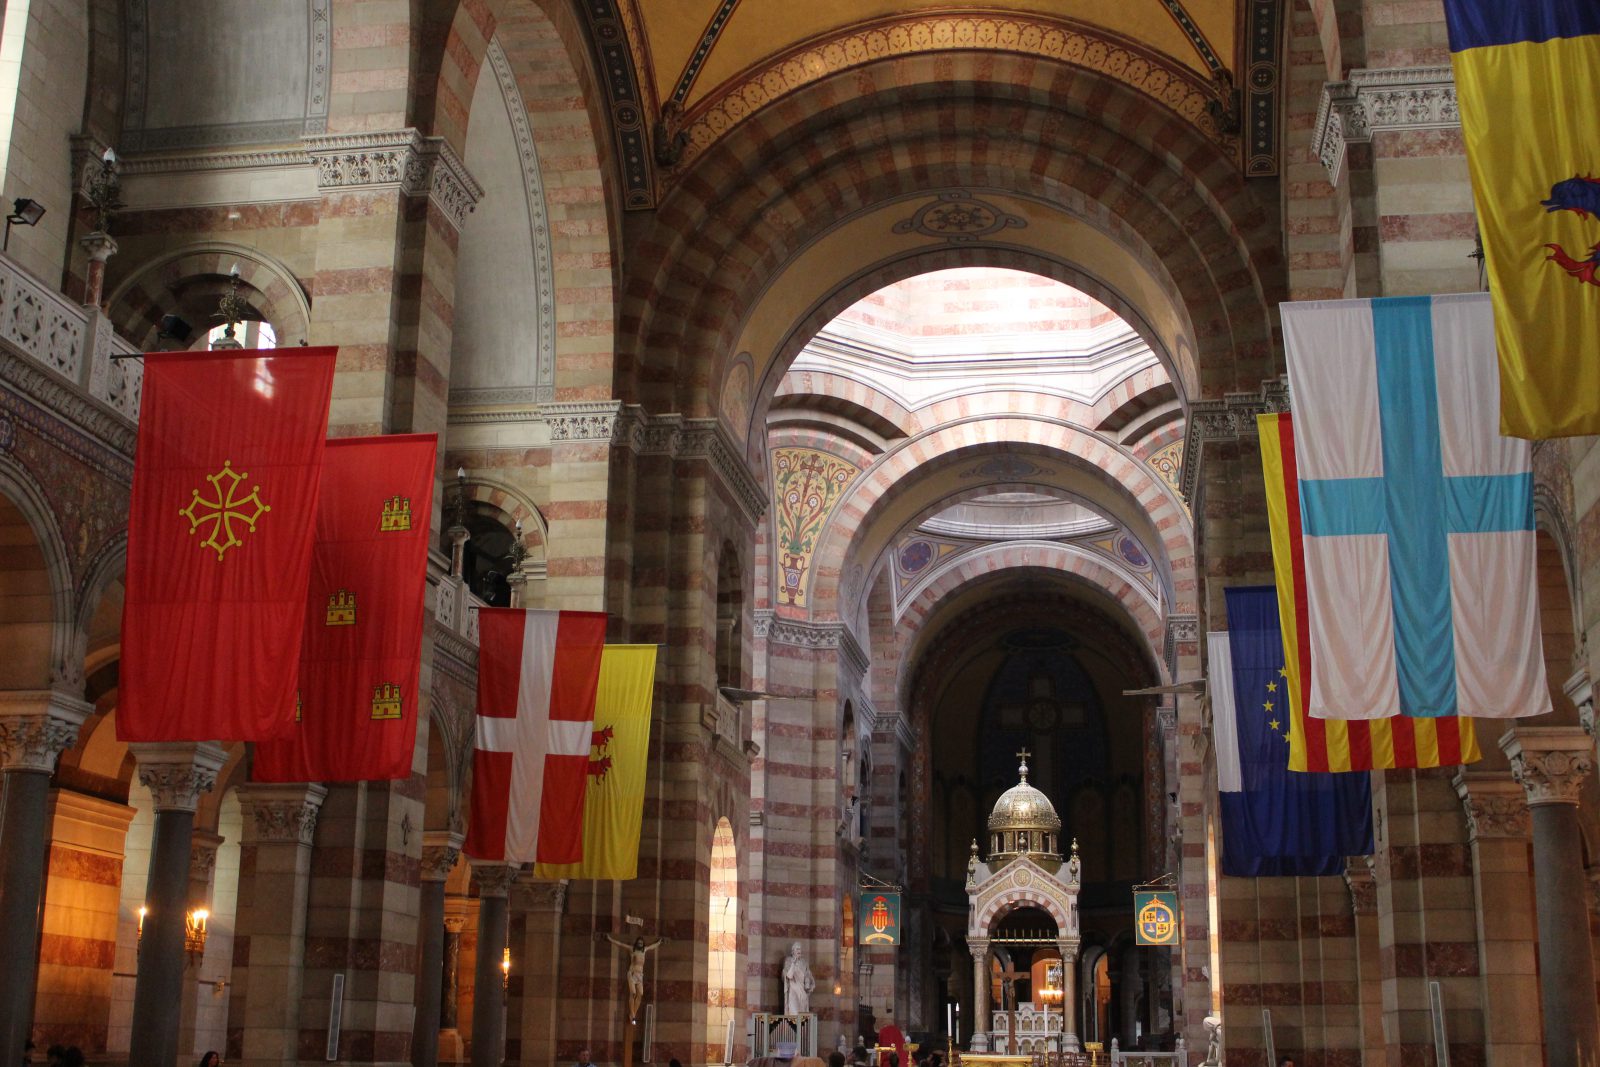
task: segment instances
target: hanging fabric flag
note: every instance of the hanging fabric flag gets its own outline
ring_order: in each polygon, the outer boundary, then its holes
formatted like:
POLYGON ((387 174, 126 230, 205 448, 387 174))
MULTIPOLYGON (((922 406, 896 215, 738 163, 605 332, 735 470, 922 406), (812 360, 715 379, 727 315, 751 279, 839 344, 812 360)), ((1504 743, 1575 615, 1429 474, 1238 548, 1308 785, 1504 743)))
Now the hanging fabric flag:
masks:
POLYGON ((283 736, 293 728, 295 673, 303 632, 303 612, 335 361, 335 348, 295 348, 267 351, 147 353, 129 524, 117 736, 122 741, 244 741, 283 736))
POLYGON ((637 877, 638 850, 642 826, 657 651, 656 645, 605 645, 601 659, 588 766, 588 782, 584 804, 581 862, 569 864, 539 863, 535 873, 537 878, 553 880, 563 878, 625 880, 637 877))
POLYGON ((1342 874, 1345 857, 1372 853, 1373 843, 1369 782, 1366 772, 1310 775, 1287 770, 1289 715, 1284 683, 1287 675, 1274 586, 1226 589, 1229 630, 1208 634, 1209 677, 1222 825, 1222 872, 1236 877, 1342 874))
POLYGON ((1308 608, 1311 716, 1338 719, 1462 715, 1490 718, 1532 716, 1552 710, 1543 661, 1536 583, 1530 444, 1497 433, 1493 321, 1487 293, 1284 304, 1282 314, 1293 407, 1308 608))
POLYGON ((436 445, 436 434, 331 439, 327 446, 308 593, 301 609, 306 612, 294 730, 287 739, 257 743, 251 777, 263 783, 401 779, 411 774, 419 703, 418 688, 436 445))
POLYGON ((1593 108, 1587 105, 1600 63, 1600 4, 1592 0, 1444 0, 1461 123, 1494 306, 1500 365, 1500 427, 1507 435, 1536 438, 1600 434, 1600 362, 1594 351, 1600 332, 1600 145, 1593 108))
POLYGON ((1373 720, 1318 719, 1307 715, 1310 636, 1307 627, 1306 586, 1298 486, 1296 478, 1292 418, 1287 412, 1258 415, 1274 566, 1285 651, 1290 750, 1289 770, 1320 772, 1399 768, 1423 768, 1471 763, 1481 759, 1473 718, 1452 716, 1419 719, 1405 715, 1373 720))
POLYGON ((606 624, 605 613, 485 608, 480 609, 476 740, 468 832, 463 850, 473 858, 519 863, 576 863, 583 858, 584 805, 593 741, 597 688, 606 624))

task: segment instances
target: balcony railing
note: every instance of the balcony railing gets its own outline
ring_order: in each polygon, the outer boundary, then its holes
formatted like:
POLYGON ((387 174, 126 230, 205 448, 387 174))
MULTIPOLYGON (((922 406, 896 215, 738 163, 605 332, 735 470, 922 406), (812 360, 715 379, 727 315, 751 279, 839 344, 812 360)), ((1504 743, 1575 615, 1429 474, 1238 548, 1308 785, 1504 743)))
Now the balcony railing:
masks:
POLYGON ((131 422, 137 422, 143 372, 142 362, 135 359, 112 360, 113 355, 133 355, 139 350, 116 336, 109 320, 99 310, 75 304, 17 264, 10 256, 0 253, 0 338, 35 362, 117 411, 131 422))

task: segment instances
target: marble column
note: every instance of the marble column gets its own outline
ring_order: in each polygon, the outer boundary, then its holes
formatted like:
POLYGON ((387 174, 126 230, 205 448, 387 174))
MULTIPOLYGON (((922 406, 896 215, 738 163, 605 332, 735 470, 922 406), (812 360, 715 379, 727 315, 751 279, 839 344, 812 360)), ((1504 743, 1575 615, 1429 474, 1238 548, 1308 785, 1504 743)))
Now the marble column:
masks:
POLYGON ((138 763, 138 778, 151 792, 156 814, 145 903, 147 910, 139 950, 129 1054, 129 1067, 172 1067, 179 1058, 178 1039, 185 970, 185 920, 188 912, 192 830, 200 794, 211 791, 227 756, 221 746, 210 743, 136 743, 129 746, 138 763))
POLYGON ((974 1052, 987 1052, 989 1047, 988 1027, 991 1021, 990 998, 991 986, 989 972, 989 939, 968 937, 968 946, 973 959, 974 1001, 974 1013, 969 1049, 974 1052))
POLYGON ((520 996, 514 1000, 508 1013, 509 1034, 519 1039, 519 1060, 524 1063, 557 1063, 558 1006, 561 972, 562 922, 569 881, 536 881, 520 877, 512 889, 510 900, 512 913, 524 915, 522 938, 513 948, 515 967, 520 977, 520 996))
POLYGON ((320 809, 329 790, 320 784, 249 784, 238 787, 243 819, 236 943, 247 947, 248 965, 234 970, 235 1000, 230 1024, 242 1030, 240 1052, 245 1067, 288 1067, 298 1061, 305 935, 313 839, 320 809))
POLYGON ((48 841, 49 779, 60 753, 75 744, 80 727, 93 710, 90 704, 54 690, 0 692, 0 766, 4 779, 4 794, 0 804, 0 931, 0 945, 9 946, 6 966, 0 969, 0 1047, 18 1056, 31 1030, 32 1002, 38 967, 37 950, 48 841))
POLYGON ((501 862, 473 862, 472 866, 479 893, 475 979, 473 1005, 471 1067, 501 1067, 505 1046, 505 1001, 501 965, 508 934, 508 895, 510 887, 519 872, 519 867, 501 862))
POLYGON ((108 259, 119 250, 115 240, 105 233, 97 230, 86 235, 79 241, 88 256, 84 305, 98 309, 101 303, 108 259))
POLYGON ((1061 958, 1062 993, 1061 1004, 1063 1015, 1063 1030, 1060 1041, 1060 1050, 1067 1052, 1081 1051, 1077 1018, 1078 1006, 1077 983, 1080 938, 1059 938, 1057 945, 1061 958))
POLYGON ((443 976, 445 924, 444 917, 445 884, 459 857, 464 835, 451 831, 425 831, 422 851, 419 920, 419 964, 414 988, 415 1008, 411 1061, 414 1067, 432 1067, 438 1059, 443 976))
POLYGON ((1484 1046, 1490 1063, 1538 1063, 1541 1057, 1538 1033, 1525 1023, 1539 1016, 1533 882, 1528 866, 1530 811, 1525 790, 1504 771, 1461 771, 1452 780, 1465 809, 1477 907, 1478 965, 1484 1008, 1484 1046))
POLYGON ((1580 1067, 1600 1060, 1600 1026, 1597 1021, 1593 951, 1589 935, 1588 887, 1582 864, 1583 844, 1578 818, 1578 800, 1581 781, 1595 767, 1595 742, 1579 727, 1518 727, 1507 732, 1500 740, 1516 779, 1525 788, 1531 812, 1534 872, 1546 1067, 1580 1067))

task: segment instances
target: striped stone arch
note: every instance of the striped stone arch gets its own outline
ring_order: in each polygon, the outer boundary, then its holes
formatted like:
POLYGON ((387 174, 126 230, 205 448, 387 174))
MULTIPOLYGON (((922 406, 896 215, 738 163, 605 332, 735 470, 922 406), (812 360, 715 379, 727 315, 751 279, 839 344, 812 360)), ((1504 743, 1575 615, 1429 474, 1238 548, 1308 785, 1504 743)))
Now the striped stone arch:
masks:
MULTIPOLYGON (((1038 891, 1040 882, 1053 888, 1057 884, 1038 869, 1033 869, 1031 884, 1026 887, 1011 887, 984 901, 974 915, 969 918, 969 936, 987 936, 997 922, 1011 912, 1024 907, 1035 907, 1048 913, 1056 923, 1059 937, 1071 937, 1071 918, 1052 894, 1038 891)), ((1067 893, 1063 888, 1061 895, 1066 898, 1067 893)))
POLYGON ((23 689, 47 689, 62 683, 76 694, 83 681, 83 665, 75 637, 72 568, 58 518, 46 494, 31 473, 6 452, 0 450, 0 497, 16 511, 38 550, 38 561, 28 558, 26 542, 9 540, 0 567, 7 591, 0 601, 9 660, 4 666, 5 681, 0 688, 23 689), (49 628, 47 661, 22 665, 17 632, 11 628, 49 628))
POLYGON ((205 333, 217 324, 216 306, 231 271, 238 267, 241 293, 260 318, 271 325, 281 347, 310 340, 310 299, 304 287, 284 262, 255 248, 221 241, 204 241, 168 252, 139 267, 111 293, 107 312, 119 334, 146 351, 160 347, 157 335, 162 317, 177 313, 189 322, 195 333, 189 344, 200 343, 205 333))
POLYGON ((808 370, 800 374, 784 377, 774 391, 773 398, 811 396, 836 401, 866 410, 900 429, 903 435, 909 436, 922 428, 925 422, 918 414, 881 390, 854 377, 825 371, 808 370))
MULTIPOLYGON (((469 473, 464 496, 469 505, 477 505, 479 510, 491 514, 509 530, 513 530, 517 522, 522 522, 524 535, 532 542, 536 534, 537 545, 530 544, 530 549, 548 544, 549 529, 546 518, 531 498, 510 483, 480 474, 469 473)), ((454 497, 455 489, 453 485, 447 485, 444 504, 448 508, 454 497)))
POLYGON ((1043 541, 996 542, 958 555, 919 590, 900 613, 896 623, 903 636, 902 648, 914 648, 923 627, 940 603, 976 581, 985 580, 1009 570, 1042 569, 1062 574, 1090 586, 1115 600, 1146 640, 1151 657, 1159 662, 1165 633, 1165 614, 1153 595, 1101 557, 1070 543, 1043 541))
MULTIPOLYGON (((707 405, 701 377, 674 362, 679 354, 731 350, 741 328, 785 264, 844 217, 939 188, 1002 191, 1063 207, 1111 235, 1140 267, 1170 280, 1174 297, 1164 315, 1185 317, 1203 370, 1206 396, 1261 381, 1274 363, 1270 305, 1280 296, 1281 264, 1263 207, 1246 191, 1234 160, 1169 111, 1098 75, 1049 62, 993 53, 891 59, 816 83, 740 124, 697 161, 662 203, 632 268, 624 301, 618 370, 622 395, 670 410, 698 411, 707 405)), ((1026 248, 1027 232, 1006 232, 1006 248, 1026 248)))
POLYGON ((489 63, 490 41, 497 42, 526 110, 526 130, 514 119, 514 132, 532 141, 524 155, 536 155, 539 183, 547 197, 560 196, 553 213, 542 203, 529 205, 537 228, 548 232, 553 267, 556 360, 554 400, 587 400, 610 394, 615 305, 613 274, 619 219, 606 138, 595 131, 605 130, 607 118, 594 108, 606 98, 583 58, 588 48, 571 4, 513 0, 458 0, 442 50, 424 52, 437 66, 436 80, 423 73, 417 81, 426 88, 417 106, 431 124, 431 129, 464 156, 475 87, 480 76, 496 77, 489 63))
MULTIPOLYGON (((1175 492, 1126 451, 1081 428, 1039 416, 976 415, 905 442, 851 484, 835 508, 815 554, 814 574, 840 574, 847 559, 875 558, 899 530, 875 530, 874 517, 915 491, 930 497, 919 513, 955 494, 927 491, 928 480, 959 465, 981 463, 985 458, 1023 455, 1057 466, 1057 475, 1029 477, 1030 483, 1056 485, 1065 478, 1060 467, 1090 479, 1098 493, 1074 489, 1140 534, 1148 550, 1158 551, 1158 569, 1170 574, 1174 612, 1193 611, 1196 587, 1191 526, 1175 492)), ((818 582, 813 585, 812 618, 838 618, 845 609, 838 601, 837 583, 818 582)), ((992 485, 997 479, 979 479, 961 491, 992 485)))

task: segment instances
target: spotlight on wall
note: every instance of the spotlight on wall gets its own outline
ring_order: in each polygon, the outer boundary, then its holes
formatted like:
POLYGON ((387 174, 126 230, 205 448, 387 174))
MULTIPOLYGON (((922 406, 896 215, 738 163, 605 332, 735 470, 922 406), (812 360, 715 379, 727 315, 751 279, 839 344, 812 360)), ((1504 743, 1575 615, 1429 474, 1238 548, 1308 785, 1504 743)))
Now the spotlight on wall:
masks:
POLYGON ((13 225, 35 226, 47 211, 43 205, 29 198, 16 198, 11 213, 7 215, 3 243, 0 243, 0 251, 8 250, 10 232, 13 225))
POLYGON ((181 348, 188 342, 193 333, 192 325, 176 314, 167 314, 160 321, 157 335, 158 341, 169 341, 181 348))

